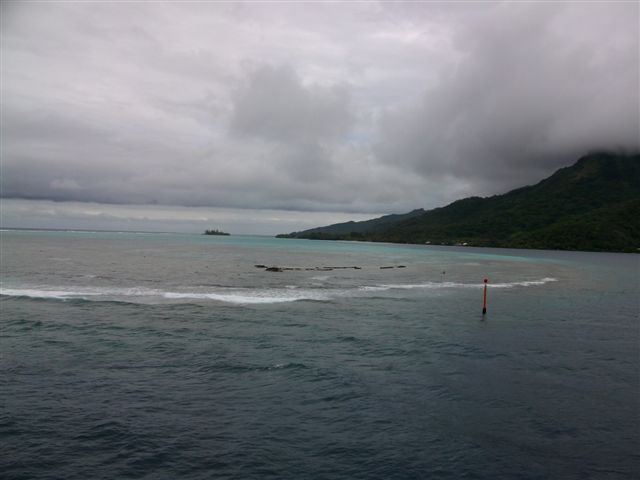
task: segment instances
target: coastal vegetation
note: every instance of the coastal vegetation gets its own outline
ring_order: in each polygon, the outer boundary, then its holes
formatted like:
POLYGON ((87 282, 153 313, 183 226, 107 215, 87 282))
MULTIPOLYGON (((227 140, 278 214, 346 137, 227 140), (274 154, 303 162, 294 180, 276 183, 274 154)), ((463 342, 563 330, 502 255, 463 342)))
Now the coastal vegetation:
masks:
POLYGON ((401 215, 390 215, 363 222, 348 222, 282 235, 278 237, 338 240, 347 240, 442 245, 598 251, 637 252, 640 247, 640 156, 608 153, 593 153, 579 159, 574 165, 561 169, 537 184, 516 189, 504 194, 484 198, 472 197, 456 201, 446 206, 427 211, 420 209, 401 215))

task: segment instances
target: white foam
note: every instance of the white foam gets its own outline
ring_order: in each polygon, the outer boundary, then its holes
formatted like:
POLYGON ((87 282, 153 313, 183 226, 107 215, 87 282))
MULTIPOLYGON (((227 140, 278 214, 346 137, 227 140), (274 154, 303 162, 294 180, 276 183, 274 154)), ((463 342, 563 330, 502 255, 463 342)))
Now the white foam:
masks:
MULTIPOLYGON (((66 300, 73 299, 125 301, 140 303, 150 303, 174 300, 195 300, 214 301, 240 305, 284 303, 306 300, 323 301, 344 297, 366 296, 371 293, 392 290, 430 289, 483 288, 484 284, 478 283, 430 282, 415 284, 388 284, 338 289, 306 288, 292 288, 288 286, 281 288, 218 288, 212 291, 166 291, 142 287, 122 288, 87 287, 65 287, 25 286, 25 288, 0 288, 0 295, 19 297, 66 300)), ((556 281, 555 278, 546 277, 538 280, 531 280, 503 283, 487 284, 491 288, 507 288, 537 286, 556 281)))
MULTIPOLYGON (((397 289, 401 290, 422 289, 474 288, 479 289, 484 288, 484 283, 468 283, 446 282, 426 282, 418 284, 385 284, 373 286, 366 286, 360 287, 360 291, 381 291, 397 289)), ((487 283, 488 288, 509 288, 535 286, 557 281, 556 278, 546 277, 541 279, 503 283, 487 283)))
POLYGON ((79 287, 68 287, 64 290, 55 290, 47 288, 3 288, 0 288, 0 295, 11 296, 18 296, 36 298, 71 299, 75 298, 84 299, 88 297, 140 296, 146 296, 153 295, 158 291, 145 288, 136 287, 132 288, 111 288, 89 287, 85 288, 79 287))
POLYGON ((329 296, 319 294, 310 290, 292 293, 290 290, 251 290, 244 292, 238 292, 220 293, 214 292, 208 293, 186 292, 165 292, 161 295, 167 299, 180 299, 211 300, 236 304, 258 304, 279 303, 292 302, 302 300, 328 300, 329 296))
POLYGON ((380 285, 378 286, 365 286, 359 287, 360 292, 361 291, 368 292, 373 292, 389 290, 389 289, 394 288, 391 286, 380 285))
POLYGON ((328 275, 317 275, 311 277, 311 280, 314 280, 322 282, 327 280, 330 276, 328 275))
POLYGON ((291 302, 302 300, 328 300, 330 296, 320 291, 284 289, 225 289, 214 292, 179 292, 163 291, 141 287, 127 288, 87 288, 69 287, 65 290, 38 288, 0 288, 0 295, 20 297, 67 300, 71 299, 100 300, 122 300, 131 301, 135 299, 152 301, 161 299, 174 300, 210 300, 236 304, 261 304, 291 302))
MULTIPOLYGON (((488 287, 497 288, 511 288, 520 286, 524 287, 531 286, 543 285, 547 283, 557 281, 557 279, 550 277, 546 277, 538 280, 532 280, 515 282, 507 283, 500 283, 494 284, 488 283, 488 287)), ((480 285, 481 287, 484 285, 480 285)))
POLYGON ((33 289, 10 289, 2 288, 0 291, 0 295, 20 297, 42 298, 61 299, 67 299, 71 297, 68 291, 43 290, 33 289))

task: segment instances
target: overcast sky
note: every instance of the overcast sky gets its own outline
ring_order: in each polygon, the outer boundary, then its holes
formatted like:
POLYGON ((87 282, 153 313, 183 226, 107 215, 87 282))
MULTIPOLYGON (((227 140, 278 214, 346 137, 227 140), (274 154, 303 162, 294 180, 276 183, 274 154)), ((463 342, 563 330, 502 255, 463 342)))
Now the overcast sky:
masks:
POLYGON ((242 233, 275 233, 423 207, 431 209, 467 195, 491 195, 537 181, 593 149, 639 150, 639 7, 637 2, 430 3, 376 2, 350 3, 243 2, 3 2, 1 6, 1 185, 3 226, 199 231, 207 226, 242 233))

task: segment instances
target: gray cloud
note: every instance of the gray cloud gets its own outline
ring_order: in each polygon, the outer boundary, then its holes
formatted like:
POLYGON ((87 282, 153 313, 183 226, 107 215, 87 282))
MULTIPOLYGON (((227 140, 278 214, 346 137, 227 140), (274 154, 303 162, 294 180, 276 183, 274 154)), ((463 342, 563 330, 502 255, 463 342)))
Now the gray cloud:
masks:
POLYGON ((2 197, 115 204, 155 204, 206 207, 376 213, 438 206, 465 195, 490 194, 537 180, 595 148, 638 150, 639 60, 638 4, 628 3, 453 3, 264 4, 248 3, 48 3, 2 2, 1 183, 2 197))
POLYGON ((347 134, 353 117, 349 108, 349 91, 346 87, 336 86, 323 87, 314 85, 304 86, 292 68, 287 66, 276 68, 268 66, 262 66, 249 74, 248 78, 233 94, 233 111, 230 121, 231 130, 236 133, 287 143, 315 143, 322 140, 339 138, 347 134))
POLYGON ((441 84, 428 91, 414 107, 388 112, 381 123, 377 152, 383 160, 399 159, 424 177, 448 175, 470 182, 472 190, 493 193, 536 179, 594 149, 638 150, 639 141, 639 71, 638 6, 618 4, 524 5, 503 4, 488 7, 459 27, 454 38, 457 48, 463 57, 455 69, 445 72, 441 84))

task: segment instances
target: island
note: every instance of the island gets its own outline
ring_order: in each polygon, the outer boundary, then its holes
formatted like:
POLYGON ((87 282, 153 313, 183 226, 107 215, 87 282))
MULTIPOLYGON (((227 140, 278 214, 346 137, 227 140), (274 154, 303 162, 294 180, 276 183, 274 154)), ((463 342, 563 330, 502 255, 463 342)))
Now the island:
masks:
POLYGON ((278 238, 297 238, 325 240, 346 240, 439 245, 546 249, 640 253, 640 155, 615 152, 592 152, 578 160, 574 165, 562 168, 549 177, 534 185, 524 186, 506 193, 483 198, 471 197, 456 201, 446 206, 429 210, 417 209, 405 214, 395 214, 364 221, 342 223, 279 235, 278 238))
POLYGON ((231 233, 224 232, 217 229, 208 230, 210 229, 208 229, 202 234, 207 235, 212 235, 225 236, 229 236, 230 234, 231 233))

